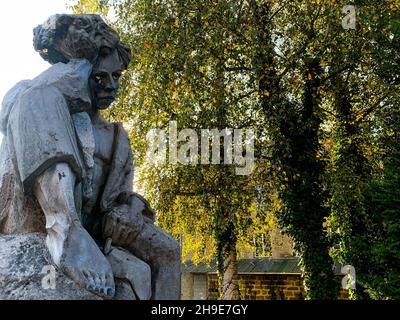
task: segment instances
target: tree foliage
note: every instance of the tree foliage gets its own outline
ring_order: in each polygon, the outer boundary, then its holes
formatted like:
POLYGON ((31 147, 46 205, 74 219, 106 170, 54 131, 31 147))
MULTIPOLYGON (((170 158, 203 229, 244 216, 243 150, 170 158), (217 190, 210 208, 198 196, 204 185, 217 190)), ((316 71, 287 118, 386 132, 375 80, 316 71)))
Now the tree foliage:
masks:
POLYGON ((238 297, 235 266, 237 243, 251 245, 253 236, 266 232, 275 220, 293 238, 302 262, 307 299, 335 299, 338 291, 332 270, 333 258, 356 267, 357 289, 353 294, 354 298, 398 298, 398 221, 399 215, 398 197, 399 87, 399 6, 396 1, 356 0, 356 29, 344 29, 342 25, 344 1, 206 0, 116 0, 112 1, 80 0, 73 5, 76 12, 98 12, 106 16, 133 50, 133 62, 123 77, 118 101, 106 116, 124 123, 129 128, 138 176, 136 185, 144 191, 158 212, 158 223, 183 242, 183 255, 196 262, 217 259, 222 280, 222 297, 238 297), (145 135, 153 128, 166 128, 171 121, 176 121, 179 129, 192 128, 200 134, 200 128, 252 128, 255 132, 255 166, 252 175, 237 176, 232 165, 186 165, 166 163, 155 165, 149 163, 145 153, 150 147, 145 135))

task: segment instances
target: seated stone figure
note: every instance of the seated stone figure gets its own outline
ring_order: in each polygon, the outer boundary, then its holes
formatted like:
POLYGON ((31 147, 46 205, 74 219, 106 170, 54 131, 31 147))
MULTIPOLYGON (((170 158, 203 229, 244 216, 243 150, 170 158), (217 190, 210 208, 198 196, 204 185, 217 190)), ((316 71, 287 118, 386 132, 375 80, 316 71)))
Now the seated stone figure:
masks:
POLYGON ((54 15, 34 30, 34 47, 52 66, 35 79, 18 83, 5 97, 0 115, 0 128, 4 135, 0 153, 0 235, 23 234, 39 232, 46 233, 46 244, 54 264, 80 286, 102 297, 111 298, 116 294, 114 278, 125 262, 120 259, 113 263, 106 257, 110 251, 110 245, 123 248, 123 254, 132 255, 147 263, 151 270, 151 299, 179 299, 180 289, 180 247, 174 239, 154 224, 154 212, 144 198, 132 191, 133 162, 129 139, 121 124, 107 122, 100 114, 100 110, 108 108, 115 98, 121 73, 127 68, 131 55, 129 48, 120 42, 118 35, 98 15, 54 15))

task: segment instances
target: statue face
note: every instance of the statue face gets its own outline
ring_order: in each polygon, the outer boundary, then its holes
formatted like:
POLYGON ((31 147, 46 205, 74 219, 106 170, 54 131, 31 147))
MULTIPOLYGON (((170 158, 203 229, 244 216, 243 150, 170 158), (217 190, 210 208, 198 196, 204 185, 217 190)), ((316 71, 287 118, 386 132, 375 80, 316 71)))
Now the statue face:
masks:
POLYGON ((106 109, 115 99, 119 84, 119 79, 122 73, 120 60, 117 52, 118 51, 114 50, 106 55, 100 57, 97 64, 93 68, 89 83, 90 88, 91 92, 92 100, 93 107, 99 109, 106 109))

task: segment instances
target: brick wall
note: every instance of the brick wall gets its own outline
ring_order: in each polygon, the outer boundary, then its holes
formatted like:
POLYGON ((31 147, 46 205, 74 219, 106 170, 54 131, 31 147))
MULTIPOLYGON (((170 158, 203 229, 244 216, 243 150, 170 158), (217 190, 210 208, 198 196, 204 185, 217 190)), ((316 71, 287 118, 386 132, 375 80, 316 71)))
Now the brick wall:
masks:
MULTIPOLYGON (((301 276, 297 274, 239 274, 239 285, 241 297, 242 300, 294 300, 303 299, 304 295, 304 288, 303 288, 301 276)), ((208 300, 217 300, 219 295, 218 292, 218 279, 216 274, 208 274, 208 300)), ((347 299, 348 295, 346 290, 341 290, 339 299, 347 299)), ((338 277, 338 281, 340 281, 342 277, 338 277)))

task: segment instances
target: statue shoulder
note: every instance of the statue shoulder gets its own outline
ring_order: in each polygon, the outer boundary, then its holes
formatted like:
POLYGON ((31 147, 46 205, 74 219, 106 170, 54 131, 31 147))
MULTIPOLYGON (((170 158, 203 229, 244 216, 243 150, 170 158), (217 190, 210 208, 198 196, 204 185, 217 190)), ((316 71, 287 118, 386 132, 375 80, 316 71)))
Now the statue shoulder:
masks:
POLYGON ((2 106, 3 108, 12 106, 15 102, 19 95, 25 91, 32 86, 32 81, 30 80, 24 80, 20 81, 11 88, 5 95, 2 102, 2 106))
POLYGON ((32 81, 24 81, 19 83, 12 89, 8 92, 4 98, 0 114, 0 130, 4 133, 6 133, 9 120, 12 114, 28 111, 35 112, 31 109, 38 110, 35 108, 40 106, 40 112, 46 112, 46 108, 48 112, 53 112, 54 105, 57 103, 67 103, 63 95, 57 88, 50 85, 38 85, 32 84, 32 81))
POLYGON ((32 83, 31 80, 24 80, 19 82, 10 89, 6 94, 3 99, 2 103, 2 107, 0 110, 0 131, 4 133, 5 133, 7 126, 8 118, 13 106, 18 99, 21 94, 31 87, 32 83))
POLYGON ((36 85, 33 85, 28 88, 19 95, 19 100, 28 102, 29 100, 37 104, 38 100, 42 101, 42 104, 47 102, 54 101, 54 99, 58 99, 62 98, 65 102, 66 101, 62 93, 59 89, 52 85, 40 84, 36 85))

